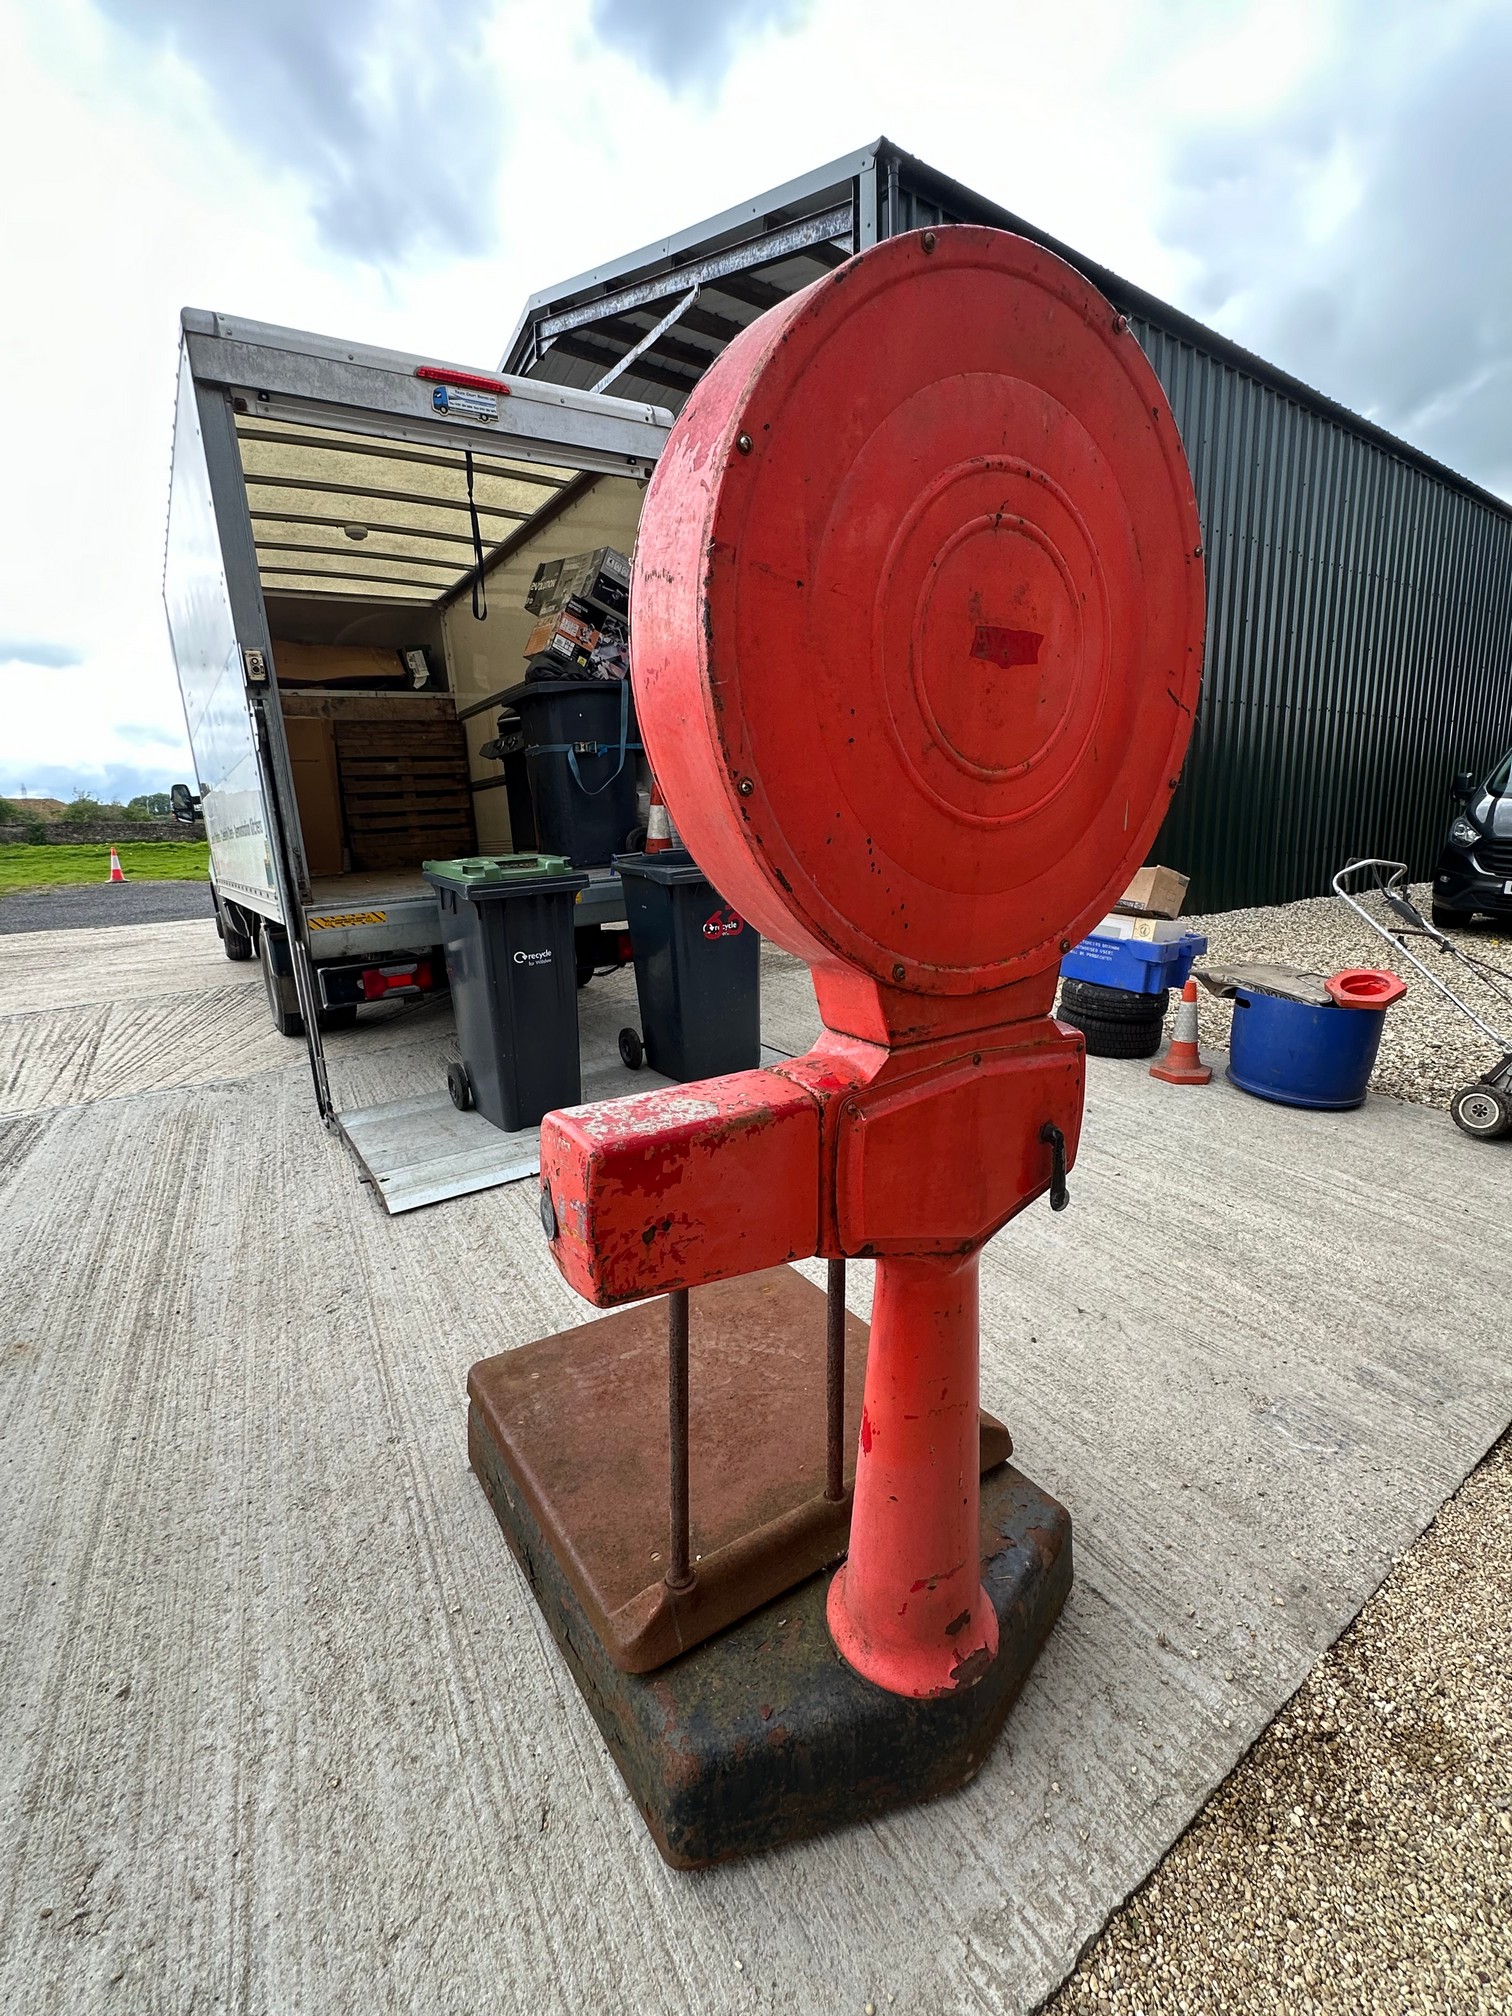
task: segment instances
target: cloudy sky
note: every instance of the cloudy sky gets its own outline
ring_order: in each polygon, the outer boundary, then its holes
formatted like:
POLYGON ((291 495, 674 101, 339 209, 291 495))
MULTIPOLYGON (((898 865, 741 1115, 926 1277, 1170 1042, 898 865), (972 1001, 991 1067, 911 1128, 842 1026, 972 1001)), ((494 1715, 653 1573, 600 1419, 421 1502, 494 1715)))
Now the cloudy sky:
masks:
POLYGON ((1142 0, 528 0, 0 0, 0 793, 129 795, 190 773, 159 596, 179 307, 186 303, 492 366, 530 291, 711 213, 883 134, 1506 496, 1512 497, 1511 9, 1504 0, 1142 0))

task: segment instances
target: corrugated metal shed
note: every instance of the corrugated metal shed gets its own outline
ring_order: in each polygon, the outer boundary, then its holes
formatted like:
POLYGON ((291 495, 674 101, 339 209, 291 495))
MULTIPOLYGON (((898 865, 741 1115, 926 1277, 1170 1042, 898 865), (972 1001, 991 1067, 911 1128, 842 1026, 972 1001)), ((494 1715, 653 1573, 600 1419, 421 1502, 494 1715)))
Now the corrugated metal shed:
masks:
POLYGON ((732 335, 763 310, 880 238, 935 222, 979 222, 1019 232, 1069 260, 1126 314, 1167 391, 1194 473, 1208 562, 1207 678, 1192 750, 1157 853, 1192 874, 1191 909, 1231 908, 1317 894, 1350 855, 1388 854, 1427 874, 1449 817, 1451 773, 1485 764, 1512 743, 1512 511, 1508 504, 884 140, 690 229, 532 297, 501 364, 505 370, 677 406, 732 335))

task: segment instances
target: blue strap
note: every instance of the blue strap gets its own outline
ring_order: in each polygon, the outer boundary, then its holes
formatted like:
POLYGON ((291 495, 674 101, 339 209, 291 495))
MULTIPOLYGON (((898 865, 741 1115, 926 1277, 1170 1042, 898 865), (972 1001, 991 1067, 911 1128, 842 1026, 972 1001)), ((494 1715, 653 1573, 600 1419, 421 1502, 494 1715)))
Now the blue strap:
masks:
MULTIPOLYGON (((620 724, 618 746, 618 759, 615 769, 596 787, 589 788, 583 782, 577 762, 577 744, 551 745, 552 754, 565 751, 570 772, 578 789, 588 796, 598 795, 609 787, 623 771, 627 750, 633 746, 627 742, 629 706, 629 679, 620 680, 620 724)), ((594 745, 594 753, 600 756, 607 755, 613 745, 594 745)))

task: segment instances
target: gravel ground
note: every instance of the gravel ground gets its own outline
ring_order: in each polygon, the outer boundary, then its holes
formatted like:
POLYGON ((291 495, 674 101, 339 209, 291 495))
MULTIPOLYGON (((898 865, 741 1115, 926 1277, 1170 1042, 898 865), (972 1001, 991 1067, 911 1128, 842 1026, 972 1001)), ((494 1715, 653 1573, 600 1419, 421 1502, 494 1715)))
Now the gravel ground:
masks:
POLYGON ((1166 2016, 1248 2016, 1253 2013, 1392 2016, 1502 2016, 1512 2005, 1512 1638, 1512 1441, 1509 1435, 1485 1460, 1324 1659, 1142 1890, 1120 1911, 1046 2010, 1046 2016, 1166 2016))
MULTIPOLYGON (((1326 975, 1349 965, 1399 971, 1410 992, 1389 1011, 1372 1085, 1379 1093, 1442 1108, 1456 1089, 1478 1078, 1498 1060, 1493 1044, 1333 896, 1273 907, 1229 912, 1185 920, 1209 938, 1209 952, 1199 965, 1255 960, 1284 963, 1326 975)), ((1449 959, 1430 950, 1420 955, 1430 964, 1441 963, 1450 984, 1493 1025, 1512 1035, 1512 1013, 1449 959)), ((1505 928, 1477 927, 1447 934, 1472 953, 1512 970, 1512 940, 1505 928)), ((1227 1049, 1232 1006, 1199 990, 1199 1036, 1204 1047, 1227 1049)), ((1426 884, 1414 887, 1413 898, 1426 917, 1430 890, 1426 884)))
MULTIPOLYGON (((1250 2016, 1250 2012, 1329 2016, 1467 2016, 1512 2010, 1512 1635, 1512 1435, 1487 1457, 1328 1654, 1146 1885, 1110 1922, 1044 2016, 1250 2016)), ((1271 960, 1326 974, 1352 964, 1399 970, 1410 991, 1389 1013, 1372 1087, 1388 1095, 1436 1107, 1495 1062, 1495 1047, 1333 897, 1190 919, 1210 939, 1207 963, 1271 960)), ((1473 953, 1512 968, 1507 931, 1478 927, 1449 934, 1473 953)), ((1231 1005, 1198 991, 1203 1048, 1227 1048, 1231 1005)), ((1496 1026, 1512 1029, 1512 1015, 1470 983, 1458 988, 1496 1026)), ((1427 885, 1412 893, 1426 915, 1427 885)))
POLYGON ((0 897, 0 934, 58 929, 100 928, 181 921, 214 915, 208 879, 199 878, 185 882, 150 880, 111 883, 105 880, 81 886, 54 886, 0 897))

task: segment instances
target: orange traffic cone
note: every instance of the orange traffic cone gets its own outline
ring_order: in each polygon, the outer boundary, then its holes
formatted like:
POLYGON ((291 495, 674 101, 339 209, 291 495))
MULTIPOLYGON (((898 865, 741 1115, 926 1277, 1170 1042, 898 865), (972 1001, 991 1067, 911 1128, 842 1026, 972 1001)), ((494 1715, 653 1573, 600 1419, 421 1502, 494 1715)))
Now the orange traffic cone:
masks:
POLYGON ((671 850, 679 845, 679 839, 663 799, 659 785, 653 777, 650 790, 645 853, 652 853, 671 850))
POLYGON ((1201 1063, 1198 1042, 1197 984, 1190 977, 1185 984, 1177 1011, 1172 1042, 1166 1056, 1149 1067, 1149 1076, 1178 1085, 1201 1085, 1210 1082, 1212 1069, 1201 1063))
POLYGON ((122 870, 116 848, 112 845, 110 849, 110 869, 108 879, 111 883, 124 882, 126 878, 122 870))

